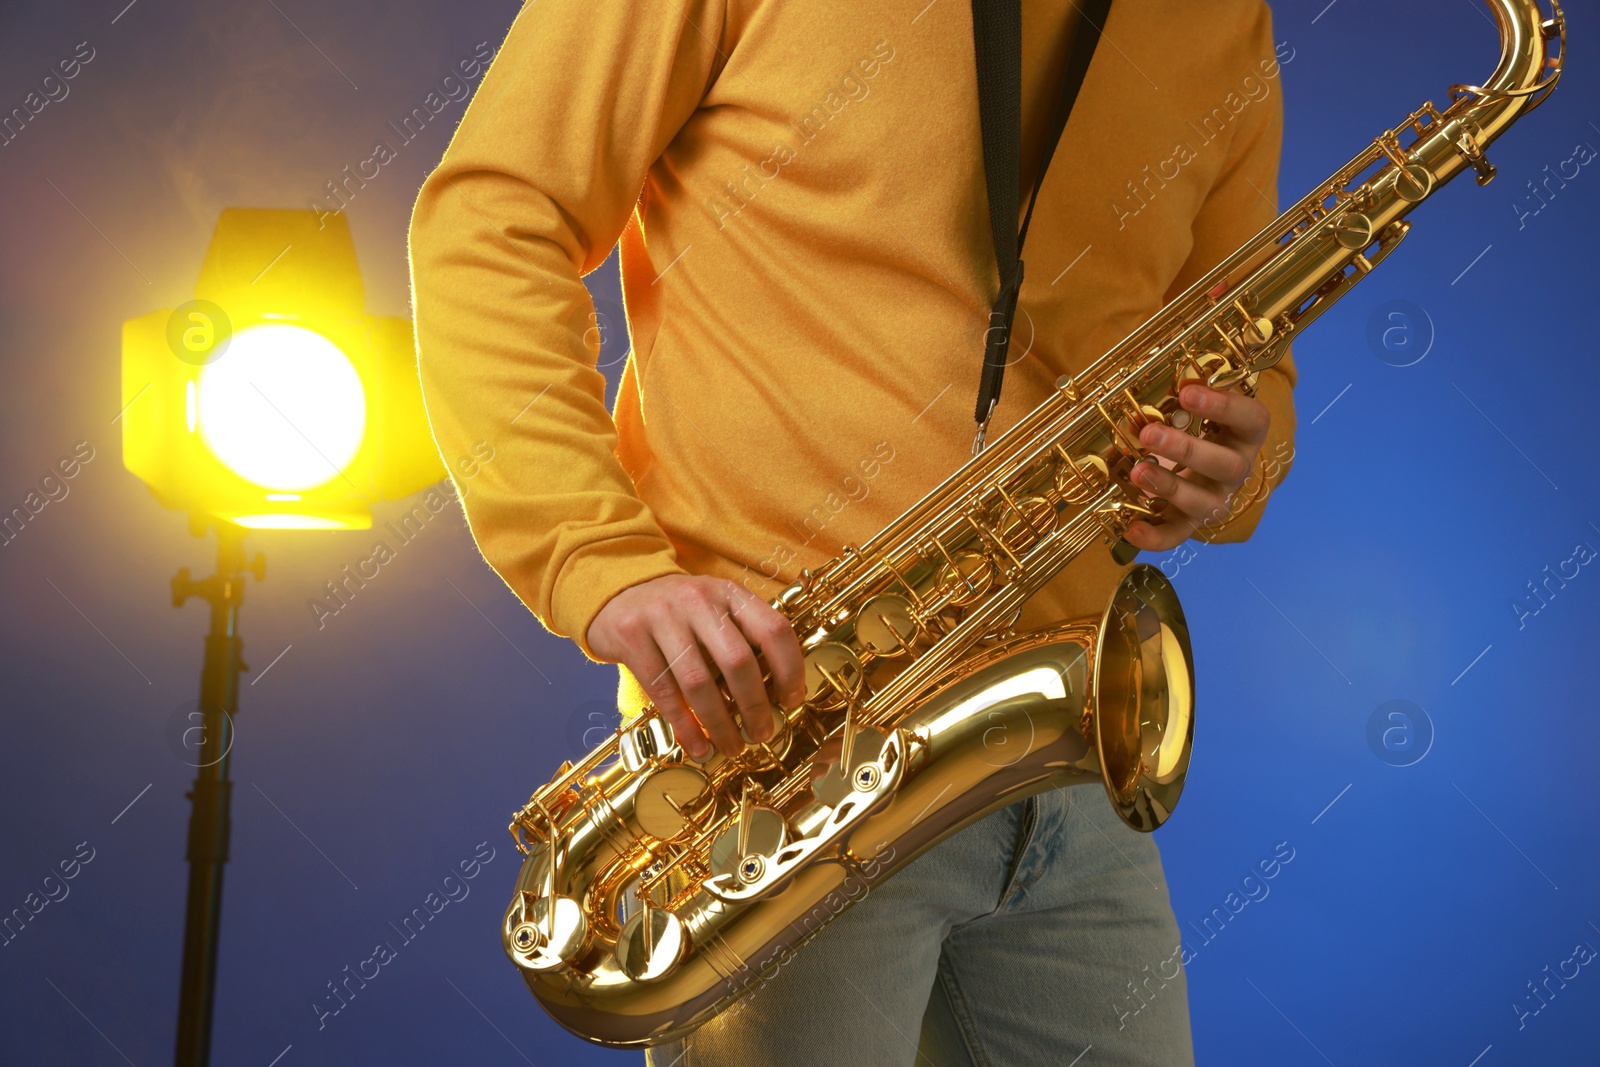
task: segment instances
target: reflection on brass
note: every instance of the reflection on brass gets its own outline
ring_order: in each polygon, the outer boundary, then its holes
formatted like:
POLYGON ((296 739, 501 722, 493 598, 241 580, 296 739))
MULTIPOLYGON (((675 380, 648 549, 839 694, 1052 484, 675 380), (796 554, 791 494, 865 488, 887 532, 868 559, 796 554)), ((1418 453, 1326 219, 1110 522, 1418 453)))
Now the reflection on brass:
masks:
POLYGON ((783 816, 772 808, 753 806, 748 821, 744 820, 720 833, 711 845, 709 866, 714 875, 736 872, 745 858, 752 855, 772 857, 787 843, 787 829, 783 816), (742 841, 741 834, 748 835, 742 841))
POLYGON ((519 893, 505 915, 503 937, 515 962, 525 969, 537 971, 555 970, 565 966, 579 954, 588 934, 586 913, 577 900, 567 896, 541 897, 528 904, 525 894, 519 893))
POLYGON ((886 739, 882 732, 871 729, 853 731, 849 753, 844 752, 842 742, 824 745, 813 762, 811 788, 814 797, 826 806, 835 806, 853 791, 853 774, 856 769, 878 758, 886 739))
POLYGON ((1397 196, 1410 203, 1417 203, 1426 198, 1435 188, 1435 180, 1433 172, 1427 168, 1419 165, 1408 165, 1397 175, 1394 186, 1397 196))
POLYGON ((1501 61, 1486 86, 1454 85, 1447 110, 1426 104, 1372 143, 1259 234, 1008 430, 873 538, 806 572, 772 603, 792 625, 805 651, 806 703, 786 711, 781 741, 692 764, 653 708, 539 789, 510 827, 525 858, 501 930, 502 944, 541 1006, 564 1027, 602 1045, 637 1048, 684 1037, 760 983, 754 980, 839 910, 825 901, 851 901, 960 828, 1027 795, 1064 785, 1097 783, 1127 827, 1150 832, 1170 818, 1185 784, 1195 726, 1195 679, 1189 633, 1173 587, 1122 538, 1129 522, 1156 512, 1127 476, 1146 456, 1137 431, 1154 420, 1199 437, 1218 428, 1183 411, 1176 395, 1187 382, 1232 383, 1247 395, 1304 330, 1401 244, 1413 209, 1461 172, 1493 177, 1486 153, 1511 124, 1550 95, 1565 63, 1564 15, 1544 19, 1540 0, 1485 0, 1501 33, 1501 61), (1128 570, 1102 613, 1021 634, 1010 629, 1024 602, 1084 552, 1103 549, 1128 570))
POLYGON ((939 573, 937 591, 947 597, 952 604, 962 605, 972 603, 978 600, 993 587, 996 575, 994 562, 981 551, 963 550, 949 555, 948 560, 939 573))
POLYGON ((884 594, 873 598, 865 604, 857 623, 857 632, 861 640, 875 655, 883 657, 894 656, 909 650, 920 629, 916 612, 906 598, 895 594, 884 594))
POLYGON ((830 641, 821 643, 809 649, 804 656, 807 702, 831 706, 837 705, 859 692, 864 678, 859 657, 852 649, 840 643, 830 641))
POLYGON ((687 947, 687 940, 683 924, 671 911, 647 907, 631 918, 623 928, 614 953, 619 967, 630 979, 640 982, 652 982, 667 976, 678 965, 687 947))
POLYGON ((1034 495, 1008 502, 1002 513, 998 530, 999 536, 1005 543, 1020 547, 1028 547, 1053 530, 1057 514, 1054 504, 1044 496, 1034 495))
POLYGON ((1085 504, 1094 499, 1102 492, 1110 480, 1109 468, 1105 458, 1097 453, 1077 456, 1069 462, 1057 461, 1054 466, 1056 471, 1055 488, 1058 495, 1071 504, 1085 504))
POLYGON ((705 792, 706 780, 701 772, 687 766, 665 766, 648 773, 642 781, 635 802, 635 817, 640 827, 646 834, 665 840, 677 837, 689 824, 684 812, 705 792))
POLYGON ((1273 336, 1274 330, 1272 322, 1268 319, 1259 317, 1250 320, 1244 328, 1244 337, 1247 344, 1253 348, 1259 347, 1269 342, 1273 336))
POLYGON ((1342 247, 1348 250, 1359 252, 1370 246, 1374 238, 1374 228, 1371 219, 1359 212, 1351 211, 1343 215, 1340 222, 1333 229, 1336 238, 1342 247))

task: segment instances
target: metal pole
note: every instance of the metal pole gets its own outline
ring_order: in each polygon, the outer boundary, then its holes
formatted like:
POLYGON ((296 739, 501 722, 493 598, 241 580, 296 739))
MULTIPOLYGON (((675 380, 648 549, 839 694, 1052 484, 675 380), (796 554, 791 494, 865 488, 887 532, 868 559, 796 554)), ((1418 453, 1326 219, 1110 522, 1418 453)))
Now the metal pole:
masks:
MULTIPOLYGON (((198 705, 202 728, 199 766, 190 796, 192 804, 187 846, 189 876, 175 1059, 176 1067, 206 1067, 209 1057, 224 866, 228 858, 231 790, 229 764, 240 671, 249 669, 242 663, 242 641, 237 631, 238 613, 243 597, 246 565, 242 549, 243 529, 220 521, 215 523, 218 545, 216 573, 210 578, 194 581, 185 567, 172 581, 173 606, 182 606, 192 595, 205 599, 211 608, 198 705)), ((264 558, 258 554, 248 566, 259 581, 264 577, 264 558)))

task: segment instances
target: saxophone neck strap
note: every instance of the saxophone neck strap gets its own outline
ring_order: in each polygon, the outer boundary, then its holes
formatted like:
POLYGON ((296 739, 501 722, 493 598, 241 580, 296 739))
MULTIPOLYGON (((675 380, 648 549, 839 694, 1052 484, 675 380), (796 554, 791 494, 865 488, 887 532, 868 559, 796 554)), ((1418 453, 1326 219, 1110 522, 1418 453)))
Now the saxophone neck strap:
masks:
POLYGON ((1078 20, 1021 229, 1015 229, 1020 194, 1021 108, 1021 0, 972 0, 972 11, 983 156, 991 228, 999 276, 999 295, 991 311, 975 415, 977 431, 972 452, 982 451, 985 432, 1001 393, 1011 330, 1024 273, 1021 253, 1040 188, 1095 51, 1112 0, 1073 0, 1078 20))

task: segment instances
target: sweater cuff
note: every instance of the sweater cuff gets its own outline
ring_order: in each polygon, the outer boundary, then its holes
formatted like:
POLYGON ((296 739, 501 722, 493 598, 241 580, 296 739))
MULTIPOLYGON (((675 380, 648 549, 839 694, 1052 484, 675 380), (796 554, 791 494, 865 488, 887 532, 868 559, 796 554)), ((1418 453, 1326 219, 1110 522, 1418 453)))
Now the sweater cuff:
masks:
POLYGON ((629 535, 606 540, 587 546, 569 556, 562 567, 552 589, 550 630, 558 636, 570 637, 590 661, 605 662, 588 646, 587 635, 590 624, 612 598, 627 588, 665 575, 688 573, 676 562, 676 553, 670 544, 653 537, 629 535))

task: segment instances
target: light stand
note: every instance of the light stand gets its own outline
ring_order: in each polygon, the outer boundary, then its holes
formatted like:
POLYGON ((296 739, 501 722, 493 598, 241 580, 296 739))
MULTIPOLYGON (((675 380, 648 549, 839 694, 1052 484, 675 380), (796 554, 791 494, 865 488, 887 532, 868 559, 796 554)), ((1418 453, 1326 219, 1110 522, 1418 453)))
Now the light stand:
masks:
POLYGON ((259 552, 247 565, 242 548, 243 529, 221 520, 214 522, 218 543, 216 574, 203 580, 193 580, 185 567, 172 580, 173 605, 178 608, 195 595, 209 602, 211 613, 200 683, 201 757, 190 798, 192 802, 187 849, 189 875, 175 1061, 176 1067, 206 1067, 209 1060, 224 866, 228 858, 231 790, 229 756, 233 740, 232 716, 237 712, 239 673, 249 668, 242 662, 242 642, 237 629, 246 569, 259 581, 265 578, 265 559, 259 552))

